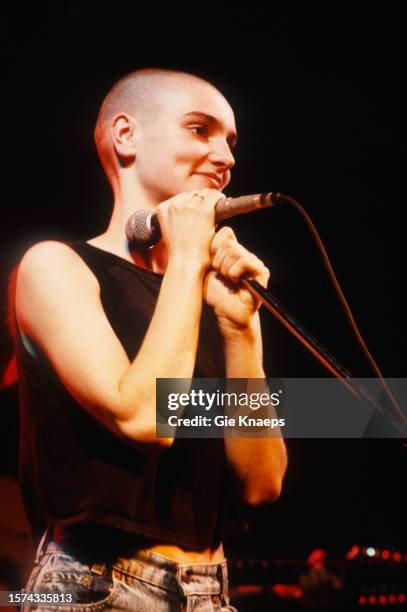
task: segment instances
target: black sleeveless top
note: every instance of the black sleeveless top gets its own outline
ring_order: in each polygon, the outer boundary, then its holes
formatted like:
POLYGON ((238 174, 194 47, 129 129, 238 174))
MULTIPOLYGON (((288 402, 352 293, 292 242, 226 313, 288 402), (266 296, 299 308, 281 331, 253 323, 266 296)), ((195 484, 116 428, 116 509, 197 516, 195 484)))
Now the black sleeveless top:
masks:
MULTIPOLYGON (((242 506, 233 488, 225 456, 223 439, 176 439, 170 448, 148 452, 136 450, 133 445, 119 438, 102 425, 79 404, 63 385, 42 350, 30 339, 21 335, 17 328, 16 347, 19 381, 21 422, 20 443, 20 478, 24 503, 35 540, 48 524, 59 527, 86 523, 101 525, 191 549, 216 548, 224 537, 247 529, 242 506)), ((163 276, 141 268, 125 259, 84 242, 66 243, 79 254, 99 281, 101 299, 107 318, 131 361, 135 358, 150 322, 161 285, 163 276)), ((224 377, 224 364, 221 340, 212 310, 204 304, 195 372, 196 377, 224 377)))

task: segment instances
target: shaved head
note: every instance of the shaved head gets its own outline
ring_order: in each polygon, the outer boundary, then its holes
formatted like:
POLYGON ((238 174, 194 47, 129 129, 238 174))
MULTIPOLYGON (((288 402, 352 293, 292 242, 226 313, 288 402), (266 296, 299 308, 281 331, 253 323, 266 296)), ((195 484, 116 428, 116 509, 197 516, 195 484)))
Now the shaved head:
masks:
POLYGON ((96 147, 103 166, 110 181, 115 164, 109 133, 112 121, 120 112, 133 116, 142 126, 147 125, 156 119, 165 103, 166 94, 181 87, 185 88, 194 83, 203 83, 217 91, 215 87, 203 79, 189 73, 167 69, 150 68, 137 70, 126 75, 117 82, 109 92, 102 103, 98 116, 94 133, 96 147))

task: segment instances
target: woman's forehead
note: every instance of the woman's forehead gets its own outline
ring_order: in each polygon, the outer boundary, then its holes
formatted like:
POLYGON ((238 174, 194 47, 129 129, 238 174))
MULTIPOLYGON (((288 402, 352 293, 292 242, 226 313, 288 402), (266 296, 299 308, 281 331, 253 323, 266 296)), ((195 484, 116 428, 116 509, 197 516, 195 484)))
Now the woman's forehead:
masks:
POLYGON ((167 118, 178 120, 189 115, 197 114, 211 116, 221 123, 230 131, 235 131, 235 119, 233 111, 230 105, 224 96, 213 86, 204 82, 196 82, 192 81, 162 92, 160 103, 162 111, 167 118))

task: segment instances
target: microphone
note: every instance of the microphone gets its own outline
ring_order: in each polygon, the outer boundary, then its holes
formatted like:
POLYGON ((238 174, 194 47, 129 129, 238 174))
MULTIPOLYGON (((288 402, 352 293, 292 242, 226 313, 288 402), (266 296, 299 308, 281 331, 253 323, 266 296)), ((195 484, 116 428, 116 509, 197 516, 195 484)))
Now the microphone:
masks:
MULTIPOLYGON (((283 201, 285 197, 282 193, 268 192, 270 193, 248 195, 232 198, 233 197, 222 198, 218 201, 215 207, 215 214, 216 222, 222 221, 236 215, 250 212, 268 207, 274 206, 283 201)), ((152 246, 161 239, 161 233, 158 220, 156 214, 148 210, 137 210, 128 220, 126 224, 126 235, 128 242, 138 247, 147 248, 152 246)))

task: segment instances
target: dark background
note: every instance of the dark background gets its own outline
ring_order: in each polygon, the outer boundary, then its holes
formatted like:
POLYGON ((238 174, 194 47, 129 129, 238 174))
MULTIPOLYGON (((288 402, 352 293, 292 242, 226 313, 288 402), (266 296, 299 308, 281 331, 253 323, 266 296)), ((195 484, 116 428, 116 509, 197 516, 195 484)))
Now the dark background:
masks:
MULTIPOLYGON (((6 325, 7 283, 9 272, 29 245, 41 239, 87 239, 105 230, 113 202, 93 145, 92 130, 102 98, 117 79, 135 68, 152 66, 182 69, 204 77, 220 88, 235 108, 239 137, 236 168, 227 195, 275 190, 297 197, 317 225, 367 344, 387 377, 404 377, 406 352, 405 241, 405 139, 403 134, 405 107, 405 49, 402 14, 393 7, 357 11, 340 5, 310 8, 309 3, 290 9, 265 8, 259 3, 240 8, 226 3, 143 9, 130 1, 109 5, 57 1, 40 15, 40 9, 2 15, 1 30, 3 91, 1 132, 2 202, 0 291, 2 308, 0 365, 5 368, 13 351, 6 325)), ((405 545, 403 485, 407 449, 398 440, 288 440, 289 466, 283 493, 275 505, 250 511, 251 534, 229 541, 227 551, 237 556, 304 558, 317 545, 338 558, 353 544, 394 547, 405 545)), ((356 343, 335 298, 314 245, 300 217, 290 208, 284 207, 235 219, 231 223, 241 241, 272 267, 271 285, 282 302, 357 376, 373 375, 356 343)), ((262 314, 267 374, 288 377, 326 376, 320 365, 266 312, 262 314)), ((2 439, 0 472, 15 478, 18 429, 16 387, 0 391, 2 439)), ((1 503, 11 504, 5 494, 1 503)))

